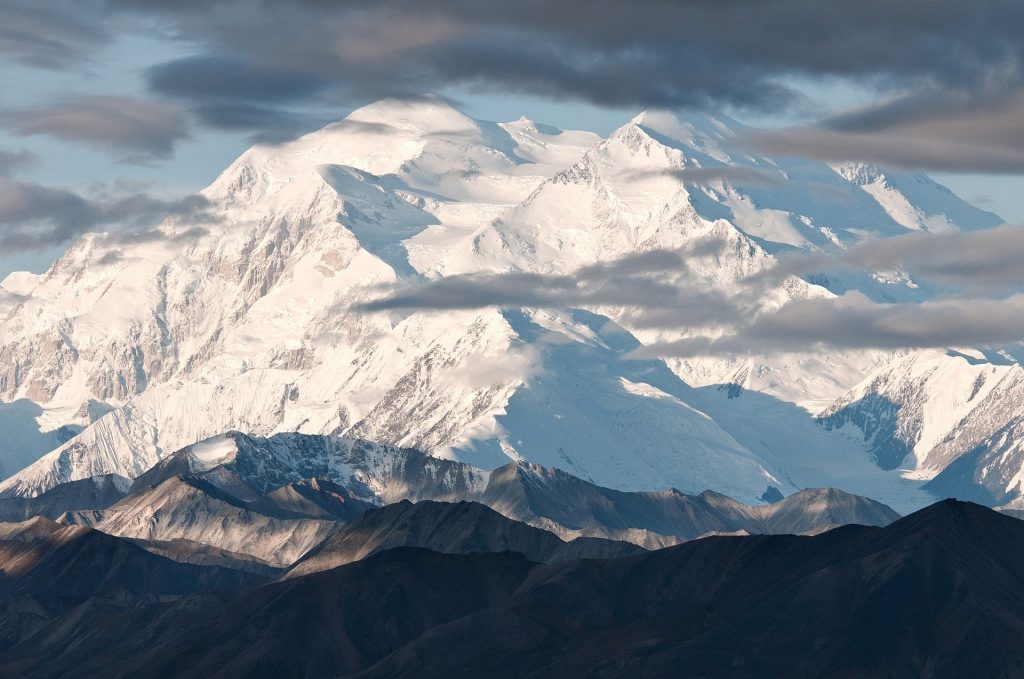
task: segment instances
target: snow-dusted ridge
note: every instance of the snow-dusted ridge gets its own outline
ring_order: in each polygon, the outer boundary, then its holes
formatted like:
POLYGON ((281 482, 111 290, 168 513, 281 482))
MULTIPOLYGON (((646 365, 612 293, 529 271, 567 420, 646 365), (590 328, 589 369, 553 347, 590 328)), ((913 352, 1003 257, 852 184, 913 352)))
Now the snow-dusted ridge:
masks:
MULTIPOLYGON (((538 536, 537 527, 558 536, 544 539, 565 558, 622 550, 601 540, 623 541, 654 549, 715 533, 814 533, 842 524, 886 525, 899 515, 882 503, 833 489, 807 489, 769 503, 751 506, 709 490, 693 496, 671 489, 649 492, 623 492, 599 486, 560 470, 525 462, 510 463, 490 473, 461 462, 428 456, 415 450, 338 437, 283 433, 262 439, 231 431, 186 447, 162 459, 125 489, 120 482, 116 493, 81 493, 81 484, 93 485, 92 479, 65 483, 35 498, 0 497, 0 507, 26 512, 35 503, 61 522, 85 526, 154 546, 180 544, 186 554, 196 543, 234 555, 244 554, 276 567, 288 566, 351 523, 342 539, 359 559, 383 544, 363 530, 386 515, 420 514, 409 502, 431 501, 425 536, 401 519, 390 525, 392 546, 408 542, 428 547, 434 529, 479 545, 502 539, 505 530, 522 531, 502 519, 495 527, 485 512, 479 517, 498 532, 489 536, 485 525, 443 525, 445 513, 463 514, 454 503, 487 506, 510 519, 534 526, 525 533, 538 536), (562 539, 575 545, 562 554, 562 539), (369 517, 381 505, 390 511, 369 517)), ((120 477, 108 476, 99 485, 107 486, 120 477)))
MULTIPOLYGON (((15 450, 52 451, 0 486, 3 493, 34 495, 62 482, 107 473, 137 477, 176 449, 231 429, 262 437, 277 433, 335 434, 417 448, 491 469, 520 458, 562 468, 604 485, 633 490, 671 485, 692 493, 709 487, 753 503, 771 486, 787 493, 806 486, 838 486, 907 509, 926 503, 921 481, 941 471, 923 460, 955 459, 957 447, 936 458, 921 450, 910 478, 876 465, 877 436, 866 443, 851 420, 821 428, 808 411, 830 403, 895 358, 882 352, 641 362, 628 356, 639 345, 673 337, 628 325, 628 310, 491 310, 438 313, 366 314, 352 310, 387 286, 457 273, 517 270, 556 273, 654 248, 680 248, 710 236, 730 246, 692 265, 702 284, 724 290, 771 265, 777 249, 834 246, 916 230, 975 229, 999 223, 922 175, 753 155, 737 142, 743 126, 724 117, 644 112, 605 139, 522 120, 499 124, 473 120, 439 98, 374 103, 292 143, 249 149, 204 191, 216 216, 200 237, 121 245, 87 234, 42 276, 9 276, 0 293, 0 418, 18 418, 19 440, 0 444, 0 456, 16 460, 15 450)), ((832 292, 796 278, 765 292, 765 305, 832 292)), ((981 425, 967 427, 978 440, 999 441, 981 425)), ((1021 468, 1012 463, 1002 471, 1010 485, 1021 468)), ((186 229, 171 220, 160 227, 170 235, 186 229)), ((903 291, 899 280, 879 283, 903 291)))

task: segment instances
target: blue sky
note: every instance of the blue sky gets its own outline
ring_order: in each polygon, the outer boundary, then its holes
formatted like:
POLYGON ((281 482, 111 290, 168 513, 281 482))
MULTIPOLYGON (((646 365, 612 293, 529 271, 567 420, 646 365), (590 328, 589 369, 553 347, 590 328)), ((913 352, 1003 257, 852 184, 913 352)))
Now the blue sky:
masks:
MULTIPOLYGON (((126 154, 40 134, 26 136, 0 125, 0 152, 29 151, 38 161, 20 170, 18 179, 68 189, 85 196, 112 191, 136 190, 163 197, 180 196, 200 189, 251 144, 251 130, 224 130, 198 124, 190 125, 187 137, 177 141, 170 156, 125 160, 126 154)), ((147 68, 200 53, 196 42, 163 31, 143 30, 120 36, 71 68, 53 69, 25 64, 0 54, 0 81, 4 82, 0 110, 24 110, 51 105, 53 101, 95 94, 149 98, 153 94, 147 86, 147 68)), ((496 94, 501 88, 490 84, 486 93, 458 87, 442 87, 439 91, 454 100, 471 116, 492 120, 513 120, 521 115, 563 128, 574 127, 605 134, 635 115, 642 106, 589 103, 581 98, 565 99, 542 95, 496 94)), ((811 77, 787 80, 807 98, 798 109, 774 114, 722 106, 728 113, 750 125, 776 127, 809 124, 814 118, 871 102, 873 90, 847 78, 811 77)), ((932 176, 968 200, 1014 223, 1024 222, 1024 200, 1020 199, 1021 176, 1011 174, 930 172, 932 176)), ((63 244, 40 249, 0 252, 0 276, 17 269, 44 270, 67 246, 63 244)), ((329 103, 321 100, 298 104, 311 121, 327 121, 339 118, 367 99, 334 97, 329 103)))

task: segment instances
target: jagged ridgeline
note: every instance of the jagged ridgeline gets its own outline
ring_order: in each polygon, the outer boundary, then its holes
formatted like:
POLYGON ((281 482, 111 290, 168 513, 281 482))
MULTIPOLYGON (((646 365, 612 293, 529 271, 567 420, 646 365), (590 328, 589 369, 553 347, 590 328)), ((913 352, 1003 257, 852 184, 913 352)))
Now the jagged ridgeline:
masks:
POLYGON ((418 451, 352 439, 284 433, 266 439, 232 432, 189 446, 166 457, 132 483, 120 477, 98 477, 61 484, 33 498, 15 496, 0 498, 1 519, 14 522, 37 515, 131 539, 168 556, 172 544, 176 557, 192 563, 194 550, 205 562, 213 549, 233 559, 284 569, 302 561, 300 573, 337 566, 394 546, 417 546, 443 551, 498 551, 510 548, 542 561, 620 554, 659 548, 714 534, 815 534, 845 524, 886 525, 900 516, 885 504, 832 489, 807 489, 770 504, 751 506, 711 491, 691 496, 674 489, 651 492, 627 492, 604 488, 560 470, 519 462, 489 472, 461 462, 430 457, 418 451))

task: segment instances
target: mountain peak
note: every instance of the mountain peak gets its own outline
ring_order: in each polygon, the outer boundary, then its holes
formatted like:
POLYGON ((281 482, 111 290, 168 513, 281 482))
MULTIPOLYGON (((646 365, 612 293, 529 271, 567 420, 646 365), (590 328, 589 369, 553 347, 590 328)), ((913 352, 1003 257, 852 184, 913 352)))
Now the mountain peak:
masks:
MULTIPOLYGON (((1017 525, 1012 517, 1007 517, 992 509, 973 502, 960 500, 953 498, 947 498, 934 503, 902 519, 900 523, 914 524, 953 525, 973 524, 981 521, 985 521, 993 515, 1005 518, 1010 525, 1017 525)), ((1000 519, 991 519, 995 522, 1000 519)))
POLYGON ((658 109, 649 109, 642 112, 630 120, 630 124, 635 125, 679 141, 692 141, 696 138, 710 136, 718 138, 734 136, 743 125, 727 116, 695 112, 676 112, 658 109))
POLYGON ((215 467, 232 461, 236 458, 238 451, 237 432, 227 432, 203 440, 188 447, 186 451, 194 471, 198 472, 207 471, 215 467))
POLYGON ((356 109, 337 124, 352 123, 361 123, 381 126, 382 131, 390 127, 404 130, 436 133, 469 132, 480 132, 477 122, 459 110, 444 98, 433 95, 414 98, 387 98, 356 109))

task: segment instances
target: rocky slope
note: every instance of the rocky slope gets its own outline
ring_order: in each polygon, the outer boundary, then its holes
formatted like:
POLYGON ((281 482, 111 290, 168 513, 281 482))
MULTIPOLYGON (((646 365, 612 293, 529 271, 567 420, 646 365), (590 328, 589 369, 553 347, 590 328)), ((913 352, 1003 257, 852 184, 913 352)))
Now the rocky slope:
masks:
MULTIPOLYGON (((59 516, 61 522, 87 526, 135 540, 161 554, 160 544, 179 542, 187 555, 189 545, 202 545, 222 552, 228 561, 240 555, 274 567, 286 567, 337 532, 340 525, 354 522, 355 544, 343 559, 360 558, 384 545, 424 546, 441 552, 457 548, 439 540, 444 535, 472 543, 485 524, 508 527, 508 519, 529 524, 517 529, 547 546, 525 551, 538 560, 605 553, 600 545, 610 539, 654 549, 714 533, 814 533, 844 524, 886 525, 900 516, 882 503, 832 489, 808 489, 768 504, 748 505, 709 490, 692 496, 673 489, 656 492, 625 492, 598 486, 560 470, 516 462, 489 473, 463 463, 431 457, 417 451, 334 437, 282 434, 264 439, 229 432, 170 454, 134 481, 125 495, 95 508, 81 501, 59 516), (410 505, 408 501, 470 502, 467 533, 434 534, 429 526, 454 522, 440 509, 450 505, 410 505), (427 522, 422 535, 404 532, 412 520, 427 522), (366 511, 385 504, 390 511, 364 518, 366 511), (392 531, 388 516, 403 525, 402 531, 392 531)), ((0 500, 21 505, 51 506, 50 497, 70 497, 85 481, 59 485, 36 498, 8 497, 0 500)), ((197 563, 220 563, 209 552, 197 563)))
POLYGON ((413 503, 404 501, 382 508, 368 511, 352 522, 342 527, 295 563, 284 577, 297 577, 351 563, 385 550, 401 547, 417 547, 448 554, 466 554, 482 552, 517 552, 536 562, 553 562, 584 558, 609 558, 639 553, 645 550, 629 543, 597 538, 578 538, 567 543, 549 532, 509 519, 481 504, 473 502, 443 503, 428 501, 413 503))
POLYGON ((109 474, 69 482, 56 486, 34 497, 11 496, 0 498, 0 522, 21 522, 37 516, 55 519, 67 512, 81 510, 101 510, 111 506, 126 496, 132 483, 129 479, 113 474, 109 474))
POLYGON ((911 469, 911 476, 929 480, 924 487, 938 497, 963 497, 992 506, 1024 507, 1022 464, 1024 460, 1024 417, 1017 406, 1024 395, 1024 369, 1009 355, 967 350, 916 352, 875 372, 819 415, 825 427, 842 430, 867 442, 881 467, 911 469))
POLYGON ((519 462, 493 471, 479 501, 510 517, 550 530, 566 539, 578 536, 602 537, 632 542, 650 548, 658 548, 707 535, 733 533, 796 534, 818 532, 837 525, 854 524, 884 526, 898 519, 900 515, 884 504, 834 489, 806 489, 768 504, 748 505, 709 490, 696 495, 688 495, 674 489, 657 492, 624 492, 597 486, 559 470, 519 462))

